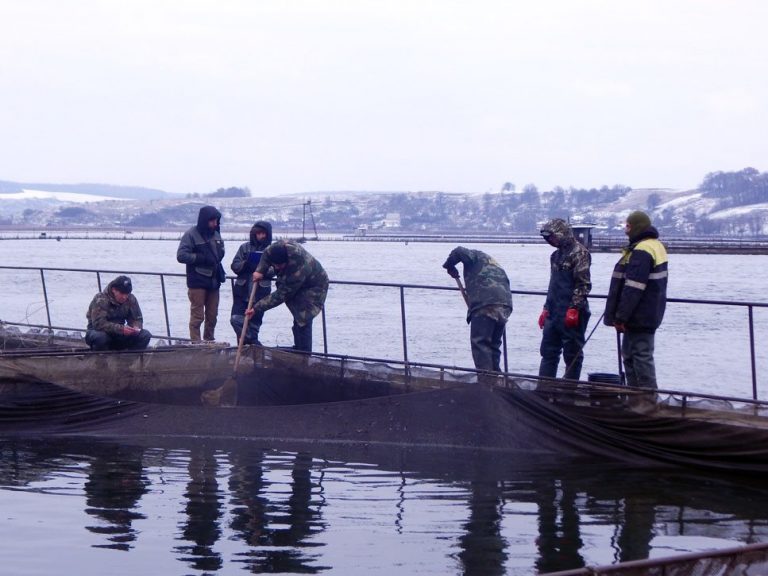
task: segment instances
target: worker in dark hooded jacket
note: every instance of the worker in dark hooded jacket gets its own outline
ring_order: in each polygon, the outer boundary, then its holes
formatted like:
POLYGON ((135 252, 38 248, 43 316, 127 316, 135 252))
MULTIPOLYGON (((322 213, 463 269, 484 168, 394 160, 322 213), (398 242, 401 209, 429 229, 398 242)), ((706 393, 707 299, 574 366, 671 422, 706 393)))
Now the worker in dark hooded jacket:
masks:
POLYGON ((541 236, 556 249, 550 256, 550 278, 546 300, 538 321, 539 327, 543 330, 540 348, 541 359, 539 375, 550 378, 556 377, 561 351, 566 367, 563 377, 570 379, 579 379, 582 367, 586 328, 591 314, 587 298, 591 288, 591 256, 587 248, 576 240, 569 224, 560 218, 556 218, 547 222, 540 230, 541 236))
POLYGON ((217 320, 221 284, 226 280, 226 274, 221 264, 225 254, 224 245, 220 232, 221 213, 214 206, 204 206, 199 211, 197 224, 186 231, 182 237, 177 252, 177 261, 186 265, 186 280, 191 308, 189 327, 191 341, 201 341, 201 325, 205 322, 202 340, 211 341, 215 339, 214 333, 217 320))
POLYGON ((456 265, 462 262, 468 308, 467 321, 470 325, 470 338, 473 360, 477 370, 501 371, 500 363, 502 338, 506 323, 512 311, 512 299, 509 280, 507 274, 494 258, 481 251, 458 246, 451 251, 443 266, 451 277, 458 278, 459 274, 456 265))
MULTIPOLYGON (((239 340, 245 322, 245 314, 253 285, 252 275, 256 268, 264 251, 272 242, 272 226, 270 222, 264 221, 256 221, 250 231, 249 240, 240 246, 231 264, 231 269, 237 276, 233 286, 233 301, 230 322, 239 340)), ((261 345, 258 338, 264 315, 264 311, 258 311, 249 321, 244 343, 249 344, 261 345)), ((271 283, 269 274, 257 284, 254 301, 258 301, 271 293, 271 283)))
POLYGON ((277 276, 276 289, 272 293, 256 302, 253 307, 247 310, 246 314, 251 316, 285 303, 294 318, 292 329, 294 340, 294 349, 307 352, 312 352, 312 326, 314 317, 322 311, 329 285, 329 278, 319 261, 315 258, 297 242, 280 240, 273 243, 264 250, 259 263, 252 277, 252 282, 261 282, 266 276, 271 266, 277 276))
POLYGON ((665 313, 668 276, 668 261, 666 249, 659 239, 659 233, 651 224, 649 216, 640 210, 630 213, 626 220, 625 232, 629 239, 629 245, 623 249, 622 256, 614 268, 605 309, 604 324, 614 326, 619 333, 624 333, 621 351, 628 386, 657 388, 654 355, 655 332, 661 324, 665 313))
POLYGON ((137 299, 132 293, 132 283, 129 277, 121 275, 111 281, 102 292, 95 295, 90 304, 86 315, 88 322, 85 339, 90 348, 97 351, 108 350, 142 350, 148 347, 151 337, 151 333, 143 328, 143 316, 137 299))

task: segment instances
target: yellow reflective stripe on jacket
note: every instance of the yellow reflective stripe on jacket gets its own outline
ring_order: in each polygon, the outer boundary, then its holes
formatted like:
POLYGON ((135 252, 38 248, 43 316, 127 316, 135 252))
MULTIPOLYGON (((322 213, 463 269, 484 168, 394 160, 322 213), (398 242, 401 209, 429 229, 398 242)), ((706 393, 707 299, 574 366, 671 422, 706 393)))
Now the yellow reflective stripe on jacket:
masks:
POLYGON ((636 245, 635 250, 641 250, 650 254, 653 259, 654 264, 654 268, 668 262, 668 258, 666 250, 663 244, 657 239, 647 239, 641 241, 636 245))

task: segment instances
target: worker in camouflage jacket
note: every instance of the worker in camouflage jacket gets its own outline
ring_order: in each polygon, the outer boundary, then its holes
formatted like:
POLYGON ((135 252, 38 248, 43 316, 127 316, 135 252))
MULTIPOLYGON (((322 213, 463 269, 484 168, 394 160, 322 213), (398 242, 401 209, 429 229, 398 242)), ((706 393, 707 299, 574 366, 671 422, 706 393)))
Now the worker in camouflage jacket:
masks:
POLYGON ((629 245, 623 249, 621 257, 614 269, 609 289, 604 318, 605 325, 616 327, 617 333, 623 333, 621 352, 628 386, 657 388, 654 355, 655 332, 661 324, 666 309, 668 274, 668 259, 665 247, 659 240, 659 233, 651 223, 650 217, 642 211, 634 211, 626 219, 625 232, 629 238, 629 245))
POLYGON ((103 291, 95 295, 90 304, 86 315, 88 320, 85 340, 92 350, 141 350, 147 348, 152 334, 143 328, 143 317, 138 301, 132 293, 132 283, 129 277, 122 275, 112 280, 103 291))
POLYGON ((540 328, 543 332, 540 348, 541 359, 539 375, 543 377, 556 378, 561 352, 566 366, 563 378, 579 379, 582 367, 586 328, 591 314, 587 298, 591 288, 591 256, 586 247, 576 240, 569 224, 561 218, 555 218, 545 223, 540 232, 541 236, 556 249, 550 256, 550 278, 546 300, 538 322, 540 328))
MULTIPOLYGON (((231 264, 231 269, 237 276, 233 284, 233 301, 230 322, 239 340, 244 325, 245 315, 253 285, 252 276, 259 262, 264 250, 272 243, 272 226, 270 222, 261 220, 255 222, 250 231, 249 240, 240 246, 231 264)), ((263 319, 264 311, 255 313, 249 321, 244 340, 245 344, 261 345, 258 338, 263 319)), ((273 274, 267 274, 264 280, 258 283, 253 301, 258 301, 271 293, 271 278, 273 274)))
POLYGON ((512 311, 512 299, 509 280, 507 274, 494 258, 481 251, 458 246, 451 251, 443 266, 451 277, 458 279, 459 273, 456 267, 458 263, 462 264, 468 310, 467 321, 470 325, 470 340, 473 359, 475 366, 478 370, 501 371, 500 363, 502 338, 507 321, 512 311))
POLYGON ((327 294, 329 283, 328 276, 319 261, 315 258, 297 242, 281 240, 273 243, 264 250, 259 263, 252 277, 252 282, 262 282, 271 266, 277 277, 275 291, 255 303, 253 307, 247 310, 246 314, 251 317, 255 314, 278 306, 284 302, 293 316, 293 325, 294 349, 307 352, 312 352, 312 321, 322 310, 327 294))

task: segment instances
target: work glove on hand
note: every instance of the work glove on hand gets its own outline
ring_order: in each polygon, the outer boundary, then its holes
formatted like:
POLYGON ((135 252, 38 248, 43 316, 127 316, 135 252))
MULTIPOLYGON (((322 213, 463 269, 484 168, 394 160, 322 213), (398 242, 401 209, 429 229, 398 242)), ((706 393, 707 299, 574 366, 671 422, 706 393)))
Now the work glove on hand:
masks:
POLYGON ((568 308, 565 317, 564 322, 566 328, 576 328, 579 324, 579 312, 577 308, 568 308))
POLYGON ((127 325, 122 327, 123 336, 131 336, 136 335, 139 331, 139 330, 133 327, 127 325))
POLYGON ((543 329, 546 320, 549 314, 547 309, 543 309, 538 319, 538 324, 540 329, 543 329))
POLYGON ((459 273, 456 267, 452 266, 446 268, 447 273, 452 277, 455 278, 459 278, 459 273))

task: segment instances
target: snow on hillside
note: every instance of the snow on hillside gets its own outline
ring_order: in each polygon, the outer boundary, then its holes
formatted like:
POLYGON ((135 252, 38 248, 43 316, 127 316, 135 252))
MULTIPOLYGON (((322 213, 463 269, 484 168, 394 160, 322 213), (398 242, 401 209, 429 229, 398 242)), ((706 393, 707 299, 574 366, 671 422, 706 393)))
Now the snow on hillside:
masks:
POLYGON ((758 204, 754 204, 729 208, 710 213, 708 216, 711 219, 720 219, 741 216, 759 211, 768 210, 768 203, 760 203, 758 204))
POLYGON ((0 194, 0 200, 13 200, 17 201, 32 200, 53 200, 62 202, 87 203, 115 200, 124 200, 126 199, 112 197, 77 193, 63 192, 52 192, 48 191, 23 189, 21 192, 0 194))

